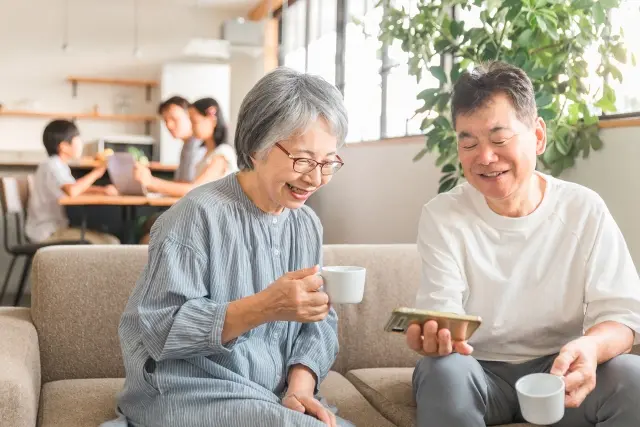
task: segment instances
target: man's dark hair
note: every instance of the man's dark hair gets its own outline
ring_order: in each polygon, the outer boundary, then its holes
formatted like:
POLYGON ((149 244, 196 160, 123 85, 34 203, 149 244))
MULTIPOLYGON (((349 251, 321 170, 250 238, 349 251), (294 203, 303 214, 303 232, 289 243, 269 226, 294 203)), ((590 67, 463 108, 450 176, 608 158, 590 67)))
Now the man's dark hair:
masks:
POLYGON ((480 65, 470 72, 464 73, 456 82, 453 89, 451 113, 454 129, 457 116, 469 114, 480 108, 485 107, 492 97, 498 93, 502 93, 508 96, 520 120, 529 125, 533 123, 537 117, 537 110, 533 86, 531 81, 525 72, 519 68, 501 61, 494 61, 480 65))
POLYGON ((58 119, 50 122, 45 128, 43 132, 43 143, 49 156, 57 155, 59 150, 59 145, 63 142, 71 143, 73 138, 80 135, 80 133, 76 125, 71 121, 62 119, 58 119))
POLYGON ((227 143, 228 135, 228 128, 219 104, 214 98, 203 98, 194 102, 191 106, 201 115, 207 117, 207 110, 212 107, 216 108, 216 115, 217 121, 213 136, 214 141, 217 146, 221 144, 227 143))
POLYGON ((185 110, 189 109, 190 103, 186 99, 180 96, 173 96, 164 101, 159 105, 158 110, 158 114, 163 114, 170 106, 174 105, 180 107, 185 110))

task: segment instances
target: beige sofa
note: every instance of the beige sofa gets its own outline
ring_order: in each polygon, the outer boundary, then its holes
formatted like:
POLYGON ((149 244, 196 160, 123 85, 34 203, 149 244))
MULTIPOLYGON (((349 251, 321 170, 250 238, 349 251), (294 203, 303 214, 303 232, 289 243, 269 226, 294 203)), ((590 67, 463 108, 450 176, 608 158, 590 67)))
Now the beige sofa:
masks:
MULTIPOLYGON (((120 317, 132 288, 147 258, 146 246, 91 247, 53 247, 40 250, 34 260, 32 275, 32 309, 0 308, 0 427, 92 427, 113 417, 116 394, 122 385, 123 369, 117 330, 120 317)), ((383 332, 383 326, 390 311, 397 306, 412 305, 419 278, 419 259, 414 245, 325 246, 324 264, 359 265, 368 268, 365 298, 361 304, 338 306, 340 353, 333 370, 320 389, 330 402, 338 406, 340 415, 359 426, 374 427, 415 426, 415 404, 412 398, 411 375, 418 356, 405 348, 403 337, 383 332)))

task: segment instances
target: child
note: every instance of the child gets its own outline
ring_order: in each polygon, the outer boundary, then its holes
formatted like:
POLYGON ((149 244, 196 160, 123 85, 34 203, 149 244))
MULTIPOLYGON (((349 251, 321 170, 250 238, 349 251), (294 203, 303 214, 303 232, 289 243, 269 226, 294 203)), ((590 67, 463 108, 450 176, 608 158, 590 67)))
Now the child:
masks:
MULTIPOLYGON (((27 218, 25 230, 28 238, 33 242, 49 242, 67 240, 79 240, 81 236, 81 229, 69 228, 69 223, 64 207, 58 204, 58 199, 66 195, 73 197, 82 194, 93 194, 118 195, 117 191, 113 185, 101 187, 92 184, 106 172, 106 166, 100 166, 95 168, 90 172, 76 181, 73 177, 68 162, 81 156, 83 144, 77 127, 73 122, 66 120, 55 120, 47 125, 43 133, 43 142, 48 154, 48 159, 39 165, 36 171, 28 203, 27 218)), ((85 230, 84 239, 93 244, 120 244, 119 240, 111 235, 95 231, 85 230)))

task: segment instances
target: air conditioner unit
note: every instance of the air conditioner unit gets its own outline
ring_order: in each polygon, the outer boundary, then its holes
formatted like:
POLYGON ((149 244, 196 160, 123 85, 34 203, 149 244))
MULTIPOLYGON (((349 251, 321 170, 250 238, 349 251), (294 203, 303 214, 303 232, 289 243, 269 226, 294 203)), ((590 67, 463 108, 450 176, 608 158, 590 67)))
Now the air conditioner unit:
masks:
POLYGON ((265 43, 265 21, 255 21, 245 20, 243 17, 224 21, 222 31, 224 40, 228 41, 233 48, 238 47, 251 48, 249 47, 259 48, 263 48, 265 43))
POLYGON ((199 38, 192 38, 184 48, 182 52, 184 56, 226 60, 230 58, 230 45, 228 41, 224 40, 199 38))

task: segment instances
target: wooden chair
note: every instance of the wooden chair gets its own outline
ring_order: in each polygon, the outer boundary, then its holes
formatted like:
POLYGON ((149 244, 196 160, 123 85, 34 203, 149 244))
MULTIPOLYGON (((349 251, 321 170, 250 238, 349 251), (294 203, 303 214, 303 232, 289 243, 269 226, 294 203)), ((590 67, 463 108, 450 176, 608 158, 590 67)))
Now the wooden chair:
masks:
POLYGON ((20 280, 17 294, 14 303, 14 307, 19 304, 24 292, 33 257, 39 248, 48 246, 61 245, 90 244, 84 240, 75 240, 40 243, 31 243, 25 233, 24 228, 26 221, 26 208, 28 201, 32 177, 28 176, 7 177, 0 177, 0 204, 2 209, 4 240, 4 248, 12 257, 0 294, 0 305, 2 302, 12 273, 18 257, 25 256, 25 262, 20 280), (10 226, 12 222, 15 229, 15 239, 10 238, 10 226))

